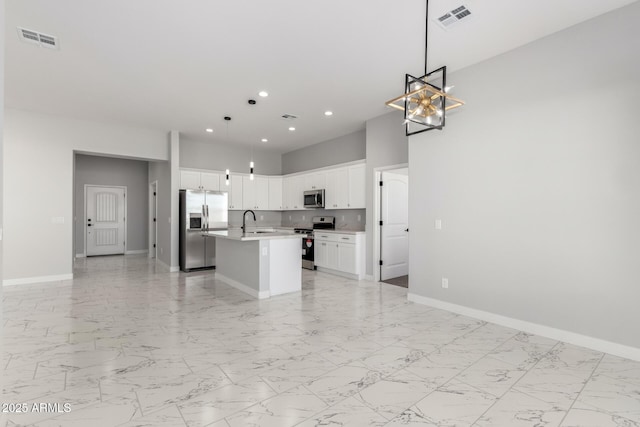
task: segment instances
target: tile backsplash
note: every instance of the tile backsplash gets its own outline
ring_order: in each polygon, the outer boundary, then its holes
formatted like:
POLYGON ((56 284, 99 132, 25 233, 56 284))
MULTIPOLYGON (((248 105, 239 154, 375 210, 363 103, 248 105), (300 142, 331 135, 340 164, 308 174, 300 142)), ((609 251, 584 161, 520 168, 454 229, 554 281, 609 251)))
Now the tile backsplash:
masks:
POLYGON ((314 209, 316 210, 294 211, 286 211, 282 212, 282 226, 297 227, 311 227, 312 221, 312 217, 317 216, 334 216, 336 219, 336 229, 342 230, 363 231, 365 227, 366 209, 360 209, 332 210, 322 209, 314 209))
MULTIPOLYGON (((366 209, 335 210, 317 209, 302 210, 278 212, 280 211, 255 211, 256 219, 254 224, 252 215, 248 214, 246 222, 248 226, 269 227, 283 226, 286 227, 307 227, 311 228, 313 216, 334 216, 336 219, 336 229, 341 230, 364 231, 365 227, 366 209)), ((229 227, 234 228, 241 227, 243 211, 229 211, 229 227)))

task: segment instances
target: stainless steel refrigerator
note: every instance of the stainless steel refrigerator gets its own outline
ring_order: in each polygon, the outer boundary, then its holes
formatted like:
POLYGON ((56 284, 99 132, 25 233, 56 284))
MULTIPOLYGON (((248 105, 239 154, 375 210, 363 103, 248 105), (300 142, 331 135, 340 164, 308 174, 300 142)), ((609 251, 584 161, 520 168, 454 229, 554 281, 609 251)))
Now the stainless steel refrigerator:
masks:
POLYGON ((179 257, 180 269, 186 272, 197 269, 215 268, 215 238, 202 236, 203 231, 228 230, 228 194, 224 192, 219 192, 199 190, 180 190, 179 203, 179 222, 180 226, 179 241, 179 257))

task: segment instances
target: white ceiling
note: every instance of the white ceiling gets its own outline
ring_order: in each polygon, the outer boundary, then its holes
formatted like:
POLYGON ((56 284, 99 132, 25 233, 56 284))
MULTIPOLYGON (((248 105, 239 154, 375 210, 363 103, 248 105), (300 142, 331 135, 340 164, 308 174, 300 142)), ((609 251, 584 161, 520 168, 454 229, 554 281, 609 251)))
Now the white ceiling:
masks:
MULTIPOLYGON (((362 129, 366 120, 388 112, 383 102, 403 92, 404 73, 423 74, 424 0, 184 0, 122 0, 100 1, 72 0, 8 0, 6 6, 6 103, 8 107, 132 125, 168 131, 179 130, 184 138, 243 144, 285 152, 362 129), (49 50, 19 41, 16 26, 59 37, 60 50, 49 50), (287 130, 291 123, 279 118, 285 113, 297 115, 295 133, 287 130), (267 89, 271 96, 261 99, 256 92, 267 89), (223 116, 232 116, 228 132, 223 116), (258 105, 248 106, 247 99, 257 99, 258 105), (333 117, 324 117, 324 110, 333 110, 333 117), (207 127, 215 129, 212 135, 204 132, 207 127), (265 136, 270 142, 260 143, 265 136)), ((430 22, 429 69, 447 64, 449 71, 463 68, 626 4, 635 0, 430 0, 430 18, 463 4, 471 10, 473 17, 446 31, 430 22)), ((457 87, 456 95, 464 100, 464 88, 457 87)))

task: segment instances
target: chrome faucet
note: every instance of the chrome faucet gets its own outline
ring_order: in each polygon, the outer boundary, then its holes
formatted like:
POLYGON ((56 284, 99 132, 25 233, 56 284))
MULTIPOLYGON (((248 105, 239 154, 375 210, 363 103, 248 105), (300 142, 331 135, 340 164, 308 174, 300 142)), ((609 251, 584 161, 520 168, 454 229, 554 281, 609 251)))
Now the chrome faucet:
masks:
POLYGON ((246 210, 243 214, 243 221, 242 230, 244 235, 246 232, 246 215, 247 213, 251 213, 253 216, 254 223, 256 221, 256 217, 254 212, 251 210, 246 210))

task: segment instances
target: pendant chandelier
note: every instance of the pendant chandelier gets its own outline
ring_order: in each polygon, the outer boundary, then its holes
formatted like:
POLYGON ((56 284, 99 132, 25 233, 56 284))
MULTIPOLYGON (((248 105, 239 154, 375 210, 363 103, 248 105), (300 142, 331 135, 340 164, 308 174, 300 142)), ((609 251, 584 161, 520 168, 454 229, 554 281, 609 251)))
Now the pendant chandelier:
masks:
MULTIPOLYGON (((231 121, 231 117, 225 115, 224 119, 226 123, 226 138, 228 142, 229 140, 229 122, 231 121)), ((225 173, 225 185, 228 186, 230 185, 230 170, 226 168, 225 173)))
POLYGON ((434 70, 429 72, 427 68, 428 48, 428 21, 429 1, 425 0, 426 5, 425 22, 425 50, 424 73, 421 77, 415 77, 409 74, 405 75, 405 90, 403 94, 386 102, 386 105, 404 112, 404 116, 407 136, 434 129, 442 129, 445 125, 446 111, 462 106, 464 102, 447 94, 449 89, 446 79, 446 66, 434 70))

